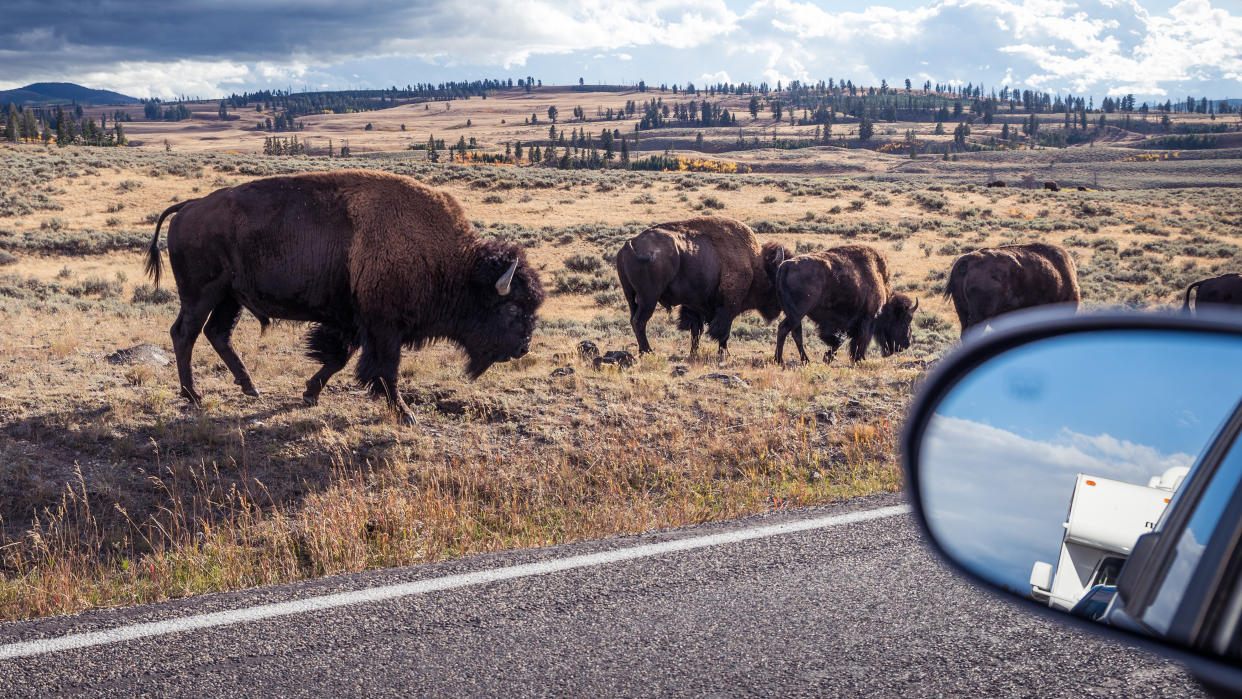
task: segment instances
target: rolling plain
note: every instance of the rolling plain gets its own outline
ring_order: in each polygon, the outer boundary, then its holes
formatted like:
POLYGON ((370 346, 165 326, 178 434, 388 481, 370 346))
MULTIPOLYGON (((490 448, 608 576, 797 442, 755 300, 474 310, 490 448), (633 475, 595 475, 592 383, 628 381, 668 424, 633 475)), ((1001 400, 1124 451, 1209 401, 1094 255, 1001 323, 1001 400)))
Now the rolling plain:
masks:
MULTIPOLYGON (((561 120, 558 128, 634 132, 634 119, 602 123, 594 115, 652 94, 550 90, 308 118, 297 137, 317 151, 346 139, 351 157, 261 155, 265 137, 250 121, 127 122, 131 148, 0 145, 0 618, 11 619, 138 602, 715 520, 901 488, 895 446, 908 400, 930 366, 959 341, 956 317, 940 292, 954 258, 977 247, 1040 239, 1065 245, 1077 258, 1085 311, 1117 306, 1146 310, 1180 306, 1189 282, 1242 268, 1242 150, 1236 115, 1213 148, 1161 149, 1138 135, 1110 126, 1087 146, 968 150, 947 158, 858 146, 847 119, 835 126, 840 145, 762 148, 769 140, 809 138, 814 127, 782 125, 733 103, 740 126, 643 130, 631 156, 666 155, 676 171, 590 170, 430 161, 416 143, 472 137, 481 152, 501 153, 509 142, 548 139, 548 106, 565 115, 582 105, 587 119, 561 120), (168 330, 178 309, 170 279, 158 290, 142 274, 143 255, 159 213, 172 204, 268 174, 369 167, 412 176, 456 195, 482 234, 524 244, 550 292, 530 354, 467 382, 459 350, 445 343, 404 355, 400 386, 421 424, 407 429, 342 375, 327 386, 317 408, 301 405, 302 386, 316 366, 304 356, 305 325, 278 322, 266 334, 246 315, 234 340, 262 395, 244 397, 206 341, 194 353, 203 406, 191 407, 178 397, 175 367, 115 358, 116 351, 149 343, 170 353, 168 330), (690 339, 660 312, 649 328, 656 351, 629 368, 595 367, 576 352, 584 339, 604 350, 636 348, 611 260, 622 242, 650 225, 706 213, 731 216, 798 252, 850 242, 872 245, 888 257, 894 288, 920 298, 911 350, 891 357, 785 366, 772 363, 775 328, 752 313, 737 319, 728 357, 686 357, 690 339)), ((878 124, 876 143, 948 140, 925 122, 878 124)), ((1020 112, 974 128, 971 139, 980 145, 1028 115, 1020 112)), ((808 348, 815 357, 823 348, 808 330, 808 348)))

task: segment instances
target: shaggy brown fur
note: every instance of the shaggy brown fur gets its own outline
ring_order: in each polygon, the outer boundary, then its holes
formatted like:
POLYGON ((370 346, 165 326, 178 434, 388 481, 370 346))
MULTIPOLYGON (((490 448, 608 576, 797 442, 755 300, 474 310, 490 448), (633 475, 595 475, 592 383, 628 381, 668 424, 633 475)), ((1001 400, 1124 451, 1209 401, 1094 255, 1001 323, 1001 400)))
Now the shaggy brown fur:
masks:
POLYGON ((873 337, 878 340, 884 356, 906 349, 910 343, 910 325, 917 306, 907 295, 891 292, 886 259, 877 251, 865 245, 846 245, 795 257, 781 266, 777 279, 778 291, 785 316, 778 329, 775 360, 782 363, 784 343, 788 334, 792 333, 802 362, 808 361, 802 338, 802 317, 808 317, 817 324, 819 337, 829 346, 823 360, 831 362, 844 337, 850 338, 850 359, 855 362, 864 358, 873 337))
POLYGON ((1190 312, 1191 308, 1192 293, 1198 287, 1198 293, 1195 302, 1196 309, 1206 304, 1242 305, 1242 275, 1230 273, 1216 277, 1198 281, 1188 286, 1185 294, 1184 311, 1190 312))
POLYGON ((247 394, 258 394, 229 339, 243 307, 265 323, 271 318, 312 321, 308 354, 325 365, 308 383, 303 399, 313 404, 330 376, 342 368, 356 349, 363 350, 356 371, 358 380, 386 398, 408 421, 413 417, 395 389, 401 346, 417 347, 436 339, 454 340, 469 354, 468 374, 477 378, 490 364, 525 354, 544 292, 521 247, 479 239, 457 200, 404 176, 368 171, 337 171, 260 179, 173 206, 161 215, 148 255, 147 271, 159 282, 159 226, 165 216, 179 212, 170 225, 167 249, 183 307, 172 329, 183 395, 198 402, 189 362, 195 340, 206 320, 206 335, 247 394), (498 294, 497 282, 516 262, 509 295, 498 294))
POLYGON ((726 351, 732 322, 737 315, 748 310, 758 310, 766 320, 774 320, 780 312, 774 284, 776 269, 789 254, 783 247, 771 242, 760 246, 751 229, 739 221, 725 217, 699 217, 686 220, 659 224, 628 240, 618 253, 616 263, 618 274, 631 314, 631 323, 641 352, 652 351, 646 336, 646 324, 658 304, 668 309, 680 305, 680 328, 691 331, 691 355, 696 354, 704 323, 708 323, 708 334, 719 343, 721 353, 726 351))
POLYGON ((980 249, 959 257, 953 265, 944 292, 945 297, 952 298, 961 326, 962 336, 969 329, 1001 314, 1040 305, 1064 303, 1076 308, 1081 299, 1075 263, 1066 250, 1058 245, 1043 243, 1029 243, 980 249))

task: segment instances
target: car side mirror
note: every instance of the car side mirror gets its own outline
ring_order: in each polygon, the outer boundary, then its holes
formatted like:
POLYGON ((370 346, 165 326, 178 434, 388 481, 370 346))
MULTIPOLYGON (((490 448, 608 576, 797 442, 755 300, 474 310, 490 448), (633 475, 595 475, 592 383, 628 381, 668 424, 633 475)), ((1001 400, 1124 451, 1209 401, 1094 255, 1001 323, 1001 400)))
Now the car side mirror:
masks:
POLYGON ((914 509, 935 549, 977 582, 1025 602, 1034 613, 1061 613, 1060 619, 1151 646, 1178 659, 1215 686, 1242 688, 1242 440, 1242 314, 1067 316, 1063 311, 1017 313, 993 325, 993 332, 970 339, 928 377, 909 418, 901 447, 914 509))

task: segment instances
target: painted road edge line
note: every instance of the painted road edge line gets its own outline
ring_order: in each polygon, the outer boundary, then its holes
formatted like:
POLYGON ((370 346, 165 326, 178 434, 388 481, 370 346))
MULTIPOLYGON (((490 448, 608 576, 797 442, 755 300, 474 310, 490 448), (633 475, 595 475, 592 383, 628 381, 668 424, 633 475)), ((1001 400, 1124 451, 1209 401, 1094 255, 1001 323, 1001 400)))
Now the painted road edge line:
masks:
POLYGON ((151 637, 273 618, 519 578, 603 565, 642 558, 891 517, 910 512, 910 505, 898 505, 701 536, 519 565, 383 586, 252 607, 118 627, 106 630, 12 643, 0 646, 0 661, 151 637))

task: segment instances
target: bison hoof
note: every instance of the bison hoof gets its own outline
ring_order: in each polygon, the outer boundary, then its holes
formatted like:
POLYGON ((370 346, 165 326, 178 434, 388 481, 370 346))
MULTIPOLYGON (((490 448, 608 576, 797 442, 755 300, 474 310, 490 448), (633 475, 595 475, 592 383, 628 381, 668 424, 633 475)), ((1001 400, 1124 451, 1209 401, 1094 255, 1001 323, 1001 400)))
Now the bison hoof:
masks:
POLYGON ((314 394, 307 392, 302 395, 303 403, 308 406, 318 406, 318 394, 314 394))
POLYGON ((190 388, 182 386, 181 391, 181 397, 196 406, 201 405, 201 397, 197 392, 190 388))
POLYGON ((260 394, 258 390, 253 387, 248 388, 243 388, 243 393, 248 396, 255 397, 259 397, 260 394))
POLYGON ((416 426, 419 424, 417 419, 413 413, 408 411, 406 411, 399 414, 399 420, 404 426, 411 427, 416 426))

